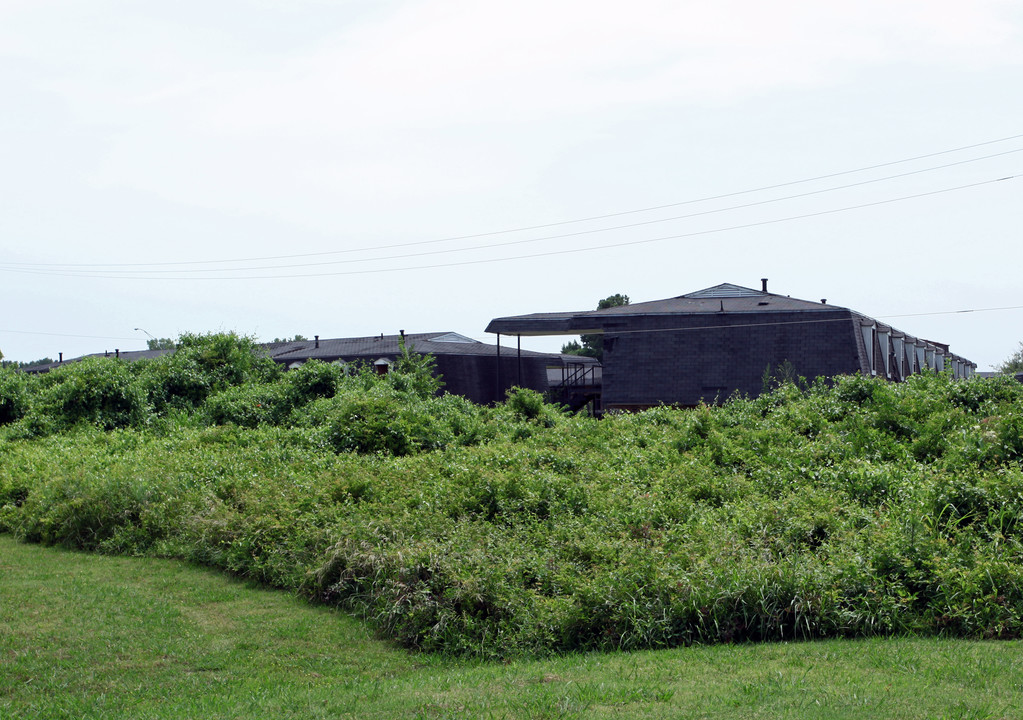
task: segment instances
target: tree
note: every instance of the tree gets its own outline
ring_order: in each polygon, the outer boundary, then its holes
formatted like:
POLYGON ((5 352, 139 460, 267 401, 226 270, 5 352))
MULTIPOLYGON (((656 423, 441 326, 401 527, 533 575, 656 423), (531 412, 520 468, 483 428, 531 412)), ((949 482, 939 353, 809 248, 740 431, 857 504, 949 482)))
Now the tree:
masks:
POLYGON ((1023 342, 1021 342, 1018 350, 1002 363, 993 367, 997 372, 1005 374, 1014 374, 1023 372, 1023 342))
MULTIPOLYGON (((603 357, 603 334, 585 334, 580 336, 580 342, 572 341, 563 345, 561 350, 562 354, 571 354, 592 357, 602 361, 603 357)), ((617 293, 599 301, 596 309, 601 310, 630 304, 630 298, 626 294, 617 293)))
POLYGON ((9 361, 0 360, 0 367, 9 367, 17 369, 21 369, 44 365, 52 364, 54 362, 50 357, 45 357, 36 360, 25 362, 13 360, 9 361))
POLYGON ((297 342, 304 342, 308 341, 308 338, 300 334, 296 334, 293 338, 279 338, 275 337, 272 342, 276 343, 297 342))
POLYGON ((148 350, 172 350, 176 349, 176 344, 171 338, 152 338, 147 341, 148 350))

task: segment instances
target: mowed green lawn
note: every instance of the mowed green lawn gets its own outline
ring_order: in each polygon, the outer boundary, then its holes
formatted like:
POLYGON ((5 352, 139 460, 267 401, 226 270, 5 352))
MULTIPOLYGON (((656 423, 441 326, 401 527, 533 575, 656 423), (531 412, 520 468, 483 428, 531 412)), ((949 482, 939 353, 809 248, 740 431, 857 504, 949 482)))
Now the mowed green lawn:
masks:
POLYGON ((975 642, 939 639, 900 639, 705 647, 626 654, 590 654, 506 663, 487 663, 409 654, 375 638, 361 622, 337 612, 179 562, 98 556, 18 543, 0 534, 0 718, 484 718, 1023 718, 1023 646, 1018 642, 975 642))

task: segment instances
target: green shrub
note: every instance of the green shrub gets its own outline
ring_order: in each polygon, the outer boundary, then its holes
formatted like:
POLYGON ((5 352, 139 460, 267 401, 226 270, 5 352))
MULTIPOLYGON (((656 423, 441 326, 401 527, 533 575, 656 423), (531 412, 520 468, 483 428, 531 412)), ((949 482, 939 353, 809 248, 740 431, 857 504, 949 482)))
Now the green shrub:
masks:
POLYGON ((370 393, 345 392, 331 399, 314 403, 306 422, 312 420, 318 426, 326 441, 336 452, 379 453, 396 456, 403 456, 444 447, 452 441, 453 433, 447 425, 426 411, 422 401, 401 395, 386 385, 380 384, 370 393))
POLYGON ((229 388, 249 383, 262 383, 275 381, 283 371, 256 346, 254 340, 232 333, 184 334, 178 339, 176 352, 144 365, 143 382, 153 406, 161 412, 168 408, 196 409, 211 395, 229 388))
POLYGON ((437 394, 443 386, 442 376, 437 373, 435 361, 432 356, 417 353, 402 340, 400 344, 400 353, 389 373, 385 376, 387 380, 400 394, 411 394, 422 399, 428 398, 437 394))
POLYGON ((33 428, 62 415, 40 415, 35 404, 58 394, 67 377, 41 378, 28 415, 0 429, 0 529, 28 539, 113 552, 179 556, 349 608, 396 641, 412 648, 489 657, 569 651, 672 647, 686 644, 908 633, 1010 638, 1023 633, 1023 423, 1018 390, 999 381, 962 384, 932 373, 899 385, 852 377, 802 388, 784 383, 763 397, 686 410, 665 407, 602 418, 569 417, 527 390, 513 391, 504 405, 482 408, 454 395, 436 395, 427 385, 361 372, 349 376, 313 363, 303 374, 259 375, 209 393, 198 416, 170 410, 157 422, 109 432, 90 421, 47 437, 33 437, 33 428))
POLYGON ((277 424, 290 412, 291 407, 286 398, 286 389, 279 384, 253 383, 228 388, 207 398, 202 408, 204 418, 211 424, 220 425, 231 423, 244 427, 253 428, 262 424, 277 424))
POLYGON ((344 370, 341 366, 331 363, 326 363, 313 359, 292 370, 287 371, 282 377, 282 383, 284 387, 284 396, 291 408, 300 407, 320 398, 331 398, 335 396, 344 378, 344 370))
POLYGON ((29 387, 33 376, 6 368, 0 368, 0 425, 5 425, 20 419, 28 413, 30 393, 29 387))
POLYGON ((87 358, 79 362, 64 365, 47 373, 42 382, 43 387, 32 407, 33 423, 37 428, 66 429, 80 423, 87 423, 107 430, 128 427, 142 427, 149 421, 151 412, 144 389, 126 362, 113 358, 87 358))
POLYGON ((511 418, 516 421, 526 421, 547 428, 554 427, 563 416, 562 412, 559 407, 546 403, 542 394, 529 388, 512 387, 507 392, 507 396, 504 406, 511 418))

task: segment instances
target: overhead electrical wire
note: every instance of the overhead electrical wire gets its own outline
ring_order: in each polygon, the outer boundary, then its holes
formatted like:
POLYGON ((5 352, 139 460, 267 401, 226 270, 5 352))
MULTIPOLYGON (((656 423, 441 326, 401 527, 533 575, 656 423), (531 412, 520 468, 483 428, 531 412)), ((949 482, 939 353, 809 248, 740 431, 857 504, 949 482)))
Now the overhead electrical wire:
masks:
MULTIPOLYGON (((631 330, 616 330, 610 334, 616 335, 666 332, 688 330, 699 330, 733 328, 743 328, 776 325, 788 325, 833 322, 851 322, 850 317, 769 322, 736 325, 716 325, 693 327, 658 328, 631 330)), ((944 316, 958 314, 1023 310, 1023 305, 979 308, 919 313, 884 315, 873 316, 874 320, 885 320, 895 318, 931 316, 944 316)), ((54 337, 135 341, 140 339, 136 337, 89 335, 81 334, 67 334, 47 332, 0 329, 0 333, 35 335, 54 337)), ((837 311, 849 309, 838 305, 829 307, 837 311)), ((491 338, 481 339, 476 336, 475 340, 483 342, 491 338)), ((578 333, 564 333, 569 336, 578 333)))
MULTIPOLYGON (((31 268, 107 268, 128 267, 133 268, 254 262, 328 256, 420 246, 544 229, 600 220, 730 198, 859 173, 1010 141, 1023 138, 1023 133, 997 139, 868 166, 754 188, 659 205, 549 223, 465 235, 366 247, 308 253, 215 260, 175 261, 140 263, 30 263, 11 262, 0 264, 0 269, 31 268)), ((1023 149, 1015 149, 933 167, 790 196, 687 215, 519 241, 447 250, 437 252, 453 252, 561 238, 627 228, 766 204, 879 182, 984 160, 1019 152, 1023 149)), ((406 256, 390 256, 385 258, 358 259, 350 262, 363 262, 379 259, 396 259, 406 256)), ((209 272, 226 269, 215 268, 210 270, 192 270, 187 272, 209 272)), ((305 265, 275 266, 270 268, 311 266, 317 263, 305 265)), ((268 268, 243 268, 247 270, 268 268)))
POLYGON ((82 334, 67 334, 47 332, 0 329, 0 333, 48 336, 52 337, 73 338, 103 339, 108 340, 115 340, 138 341, 138 337, 105 336, 82 334))
MULTIPOLYGON (((175 271, 141 270, 137 268, 236 263, 332 256, 429 245, 539 230, 614 218, 730 198, 855 174, 1023 138, 1022 134, 859 168, 732 192, 658 205, 555 222, 442 238, 321 252, 216 260, 159 262, 153 263, 0 263, 0 271, 32 274, 115 279, 220 280, 250 280, 368 274, 421 270, 499 262, 584 252, 720 233, 849 211, 982 186, 1019 178, 1017 174, 921 193, 775 219, 665 236, 514 256, 415 266, 321 273, 212 277, 193 277, 186 275, 164 278, 148 276, 134 277, 100 274, 118 272, 109 268, 136 268, 135 272, 150 273, 175 271), (102 271, 89 271, 84 268, 107 268, 102 271)), ((957 166, 1021 152, 1023 147, 928 168, 775 198, 677 216, 534 238, 435 251, 350 260, 271 266, 264 268, 238 268, 238 272, 401 259, 496 248, 619 230, 737 210, 841 190, 957 166)), ((899 318, 1020 310, 1023 305, 876 316, 880 320, 899 318)), ((3 329, 0 333, 62 337, 134 341, 135 337, 89 335, 3 329)), ((181 270, 177 273, 218 272, 234 272, 229 268, 181 270)), ((822 320, 803 320, 784 323, 822 322, 822 320)), ((639 332, 659 332, 665 328, 639 332)))
MULTIPOLYGON (((1023 148, 1019 148, 933 167, 785 196, 682 215, 574 232, 471 246, 385 256, 280 265, 252 266, 237 268, 216 268, 143 270, 133 266, 131 270, 111 269, 124 266, 121 264, 106 265, 94 264, 46 264, 14 263, 13 271, 21 268, 30 269, 59 268, 88 277, 90 272, 125 274, 131 273, 162 274, 180 273, 249 272, 260 270, 277 270, 291 268, 362 263, 412 258, 498 248, 621 230, 745 209, 837 191, 944 169, 1021 152, 1023 148), (102 270, 85 268, 108 268, 102 270)), ((7 269, 7 264, 0 264, 0 270, 7 269)))
MULTIPOLYGON (((586 252, 702 236, 781 223, 878 206, 973 188, 1016 179, 1020 175, 1011 175, 998 178, 930 191, 854 205, 773 219, 677 234, 577 248, 548 251, 521 255, 458 261, 425 265, 314 273, 289 274, 277 275, 173 277, 146 275, 137 276, 123 275, 111 275, 88 271, 77 272, 20 268, 6 268, 0 267, 0 271, 53 276, 140 280, 252 280, 320 277, 369 274, 422 270, 492 263, 586 252)), ((386 259, 401 259, 394 257, 386 259)))

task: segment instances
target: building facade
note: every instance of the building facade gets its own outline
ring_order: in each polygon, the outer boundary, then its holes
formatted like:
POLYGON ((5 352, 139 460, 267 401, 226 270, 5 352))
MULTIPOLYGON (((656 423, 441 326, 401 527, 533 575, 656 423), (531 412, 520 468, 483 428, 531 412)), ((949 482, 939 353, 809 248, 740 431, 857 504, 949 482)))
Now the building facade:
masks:
POLYGON ((603 334, 604 352, 600 403, 603 410, 646 408, 662 404, 690 406, 723 400, 736 393, 754 397, 764 389, 765 377, 781 370, 808 379, 856 373, 874 375, 898 382, 914 372, 950 370, 956 377, 970 377, 977 365, 950 352, 947 345, 917 338, 847 308, 768 293, 765 280, 761 291, 727 283, 669 299, 576 313, 545 313, 497 318, 488 325, 487 331, 506 335, 603 334))

